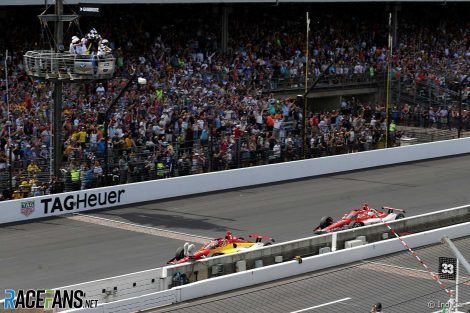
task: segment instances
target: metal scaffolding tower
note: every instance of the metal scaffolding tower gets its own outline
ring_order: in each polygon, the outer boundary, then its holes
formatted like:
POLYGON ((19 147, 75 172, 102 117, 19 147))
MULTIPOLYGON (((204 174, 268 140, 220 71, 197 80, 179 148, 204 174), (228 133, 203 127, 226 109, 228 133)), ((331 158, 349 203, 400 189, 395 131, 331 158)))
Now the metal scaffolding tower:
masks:
POLYGON ((63 85, 65 82, 72 83, 86 82, 112 79, 115 66, 115 58, 111 55, 102 56, 98 58, 96 55, 77 55, 65 50, 63 34, 64 22, 74 22, 79 17, 76 15, 68 15, 64 14, 63 0, 56 0, 55 5, 54 14, 42 14, 38 16, 42 24, 49 23, 54 23, 54 51, 44 50, 28 51, 24 56, 25 69, 28 75, 35 79, 50 81, 54 83, 54 91, 53 95, 54 101, 52 123, 52 132, 53 138, 52 143, 53 151, 51 155, 53 175, 60 178, 60 173, 63 150, 63 142, 62 129, 63 119, 62 115, 63 111, 63 85))

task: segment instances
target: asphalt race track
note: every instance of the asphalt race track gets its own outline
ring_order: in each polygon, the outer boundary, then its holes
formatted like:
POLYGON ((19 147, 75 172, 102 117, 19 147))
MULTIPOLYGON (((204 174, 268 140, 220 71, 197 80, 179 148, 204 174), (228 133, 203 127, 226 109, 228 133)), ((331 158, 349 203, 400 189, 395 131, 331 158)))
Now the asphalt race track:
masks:
POLYGON ((246 235, 253 232, 273 237, 278 242, 310 236, 312 229, 325 214, 338 218, 349 209, 365 202, 374 207, 388 206, 406 209, 409 216, 470 203, 470 194, 467 188, 470 175, 470 155, 348 173, 292 182, 152 203, 88 214, 81 220, 74 217, 63 217, 22 224, 15 224, 0 227, 0 290, 7 289, 53 288, 162 266, 186 240, 193 241, 194 237, 182 235, 175 237, 172 233, 164 234, 165 229, 205 237, 217 237, 229 229, 236 235, 246 235), (160 229, 150 234, 141 231, 138 226, 123 228, 101 220, 94 221, 93 216, 154 227, 160 229))

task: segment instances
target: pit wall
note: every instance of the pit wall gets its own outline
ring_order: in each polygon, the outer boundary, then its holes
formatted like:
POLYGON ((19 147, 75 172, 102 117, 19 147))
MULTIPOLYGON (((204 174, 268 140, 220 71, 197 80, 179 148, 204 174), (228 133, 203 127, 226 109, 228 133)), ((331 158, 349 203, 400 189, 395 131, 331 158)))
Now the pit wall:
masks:
MULTIPOLYGON (((113 302, 99 304, 97 308, 91 309, 79 309, 64 311, 67 312, 106 313, 116 312, 125 313, 138 312, 166 305, 173 304, 237 289, 320 270, 330 267, 337 266, 405 250, 398 238, 368 244, 305 258, 300 262, 293 260, 270 266, 253 269, 177 287, 167 290, 134 297, 113 302)), ((412 248, 438 243, 444 235, 452 239, 470 235, 470 222, 460 224, 432 230, 416 234, 404 236, 403 240, 412 248)))
MULTIPOLYGON (((70 290, 83 290, 86 294, 88 299, 98 299, 100 304, 113 302, 175 288, 174 275, 184 273, 191 283, 199 283, 203 281, 228 276, 236 272, 253 270, 260 266, 264 267, 290 261, 296 257, 307 258, 334 251, 339 252, 347 248, 351 243, 363 245, 368 244, 377 244, 394 240, 392 235, 388 228, 381 224, 368 226, 284 242, 264 247, 260 249, 198 260, 194 262, 157 268, 63 287, 55 289, 70 290), (363 239, 359 244, 357 239, 363 239)), ((417 235, 441 228, 470 222, 470 205, 466 205, 414 216, 388 223, 396 232, 403 236, 407 234, 417 235)), ((463 232, 463 236, 467 233, 463 232)))

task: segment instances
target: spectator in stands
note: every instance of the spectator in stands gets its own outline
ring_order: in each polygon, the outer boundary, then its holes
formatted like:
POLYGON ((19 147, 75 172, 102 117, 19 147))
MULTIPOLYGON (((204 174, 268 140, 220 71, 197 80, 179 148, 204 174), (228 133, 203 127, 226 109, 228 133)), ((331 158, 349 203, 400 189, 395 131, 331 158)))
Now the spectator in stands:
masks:
POLYGON ((77 191, 75 190, 80 190, 81 184, 80 180, 82 177, 81 169, 76 168, 76 166, 72 163, 70 170, 71 183, 72 185, 72 190, 77 191))
POLYGON ((28 165, 27 170, 27 171, 30 177, 32 177, 36 175, 36 174, 40 172, 40 168, 38 166, 35 161, 33 161, 28 165))
POLYGON ((100 99, 105 96, 105 89, 102 83, 99 83, 96 89, 96 94, 100 99))
POLYGON ((99 187, 103 185, 103 170, 99 161, 97 159, 94 163, 93 170, 93 179, 94 185, 95 187, 99 187))

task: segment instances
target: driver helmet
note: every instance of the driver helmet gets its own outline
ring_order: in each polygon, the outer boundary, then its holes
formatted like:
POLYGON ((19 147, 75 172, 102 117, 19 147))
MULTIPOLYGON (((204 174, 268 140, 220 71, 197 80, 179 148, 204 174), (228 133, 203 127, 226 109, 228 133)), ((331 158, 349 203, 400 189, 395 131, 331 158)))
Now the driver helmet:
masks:
POLYGON ((232 239, 232 234, 229 230, 228 232, 227 230, 225 238, 229 240, 232 239))
POLYGON ((369 210, 369 207, 367 203, 364 203, 363 208, 361 209, 365 210, 369 210))

